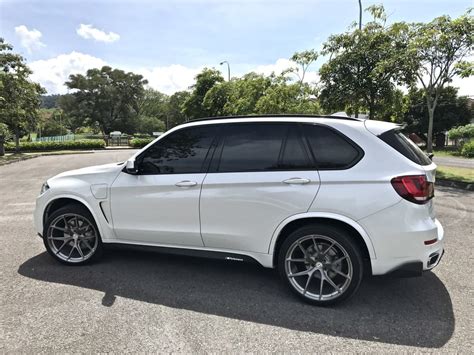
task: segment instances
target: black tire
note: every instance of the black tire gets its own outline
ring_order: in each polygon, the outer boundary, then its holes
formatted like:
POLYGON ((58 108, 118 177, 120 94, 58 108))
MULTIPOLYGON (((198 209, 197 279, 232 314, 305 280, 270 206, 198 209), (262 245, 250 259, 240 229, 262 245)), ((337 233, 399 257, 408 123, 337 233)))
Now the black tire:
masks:
POLYGON ((285 283, 298 297, 311 304, 321 306, 327 306, 342 302, 353 296, 359 287, 363 276, 363 264, 362 253, 350 234, 342 229, 328 225, 311 224, 298 229, 289 235, 282 244, 278 255, 278 272, 285 283), (327 281, 327 276, 339 288, 335 288, 327 281), (313 289, 316 287, 323 288, 323 293, 313 289), (301 276, 288 277, 288 273, 293 275, 302 274, 301 276), (334 295, 329 294, 332 286, 334 295), (293 257, 299 252, 300 257, 293 257), (293 261, 286 261, 288 256, 293 261), (334 242, 332 249, 328 246, 334 242), (325 297, 325 290, 329 291, 325 297), (328 247, 323 249, 324 244, 328 247), (317 285, 314 284, 316 279, 317 285))
POLYGON ((77 204, 69 204, 58 209, 50 215, 45 223, 43 233, 43 241, 47 251, 53 258, 62 263, 68 265, 84 265, 99 260, 103 253, 103 246, 100 234, 95 221, 90 212, 84 206, 77 204), (59 220, 69 221, 67 225, 63 221, 64 229, 72 230, 70 232, 56 230, 51 224, 59 220), (72 238, 72 231, 75 227, 76 223, 78 230, 82 227, 87 230, 82 237, 78 235, 72 238), (67 259, 63 255, 64 251, 72 250, 72 257, 67 259), (91 255, 84 259, 85 251, 91 255), (81 261, 81 255, 78 248, 80 248, 83 256, 81 261), (90 239, 93 231, 95 238, 90 239), (62 240, 53 240, 55 238, 62 240), (89 233, 88 237, 85 233, 89 233), (81 238, 87 239, 83 241, 81 238), (55 235, 50 233, 57 233, 55 235), (62 247, 64 249, 58 250, 62 247))

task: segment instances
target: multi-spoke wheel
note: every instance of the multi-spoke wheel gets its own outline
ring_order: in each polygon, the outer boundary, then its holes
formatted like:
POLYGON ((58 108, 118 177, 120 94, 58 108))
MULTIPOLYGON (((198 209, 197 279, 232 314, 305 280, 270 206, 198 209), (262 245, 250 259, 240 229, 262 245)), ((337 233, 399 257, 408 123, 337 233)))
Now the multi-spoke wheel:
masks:
POLYGON ((360 251, 349 235, 343 231, 331 226, 319 225, 314 225, 301 228, 292 233, 282 244, 279 254, 279 272, 291 289, 308 302, 320 305, 327 305, 336 303, 348 298, 356 291, 362 278, 362 260, 360 251))
POLYGON ((43 239, 48 252, 58 260, 64 263, 77 265, 85 263, 100 255, 102 251, 102 244, 95 221, 87 210, 81 206, 77 205, 68 205, 54 212, 48 219, 45 224, 43 239))

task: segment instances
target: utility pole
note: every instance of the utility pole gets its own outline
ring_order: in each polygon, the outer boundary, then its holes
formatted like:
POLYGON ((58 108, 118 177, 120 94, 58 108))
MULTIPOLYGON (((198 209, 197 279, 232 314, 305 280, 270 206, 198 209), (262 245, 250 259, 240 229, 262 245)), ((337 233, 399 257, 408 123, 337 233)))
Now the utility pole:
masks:
POLYGON ((359 4, 359 30, 363 29, 362 28, 362 5, 361 0, 358 0, 359 4))
POLYGON ((223 65, 224 63, 227 64, 228 74, 228 81, 230 81, 230 65, 228 61, 223 61, 219 63, 221 64, 219 65, 223 65))

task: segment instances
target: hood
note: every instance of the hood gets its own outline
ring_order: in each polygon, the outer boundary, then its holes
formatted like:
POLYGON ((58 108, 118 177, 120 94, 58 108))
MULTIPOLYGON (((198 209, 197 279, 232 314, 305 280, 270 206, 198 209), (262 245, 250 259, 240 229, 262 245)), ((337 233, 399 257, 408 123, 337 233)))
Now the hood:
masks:
POLYGON ((48 183, 57 179, 66 178, 80 178, 83 180, 90 180, 95 183, 108 183, 110 179, 112 179, 123 169, 124 163, 113 163, 88 167, 84 168, 67 171, 59 174, 48 180, 48 183))

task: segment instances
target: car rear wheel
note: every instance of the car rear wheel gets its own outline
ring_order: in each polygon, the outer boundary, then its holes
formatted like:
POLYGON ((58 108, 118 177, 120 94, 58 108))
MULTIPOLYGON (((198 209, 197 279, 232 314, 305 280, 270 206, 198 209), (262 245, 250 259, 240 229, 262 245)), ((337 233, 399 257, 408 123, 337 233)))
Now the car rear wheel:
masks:
POLYGON ((57 260, 63 263, 71 265, 79 265, 87 263, 100 257, 102 253, 102 243, 97 226, 91 214, 86 208, 79 205, 68 205, 57 210, 49 216, 45 224, 43 238, 47 251, 57 260))
POLYGON ((283 243, 279 251, 278 266, 280 275, 291 290, 306 302, 321 306, 334 304, 342 301, 350 297, 357 291, 363 276, 363 264, 360 250, 349 234, 343 230, 332 226, 320 225, 313 225, 300 228, 291 234, 283 243))

